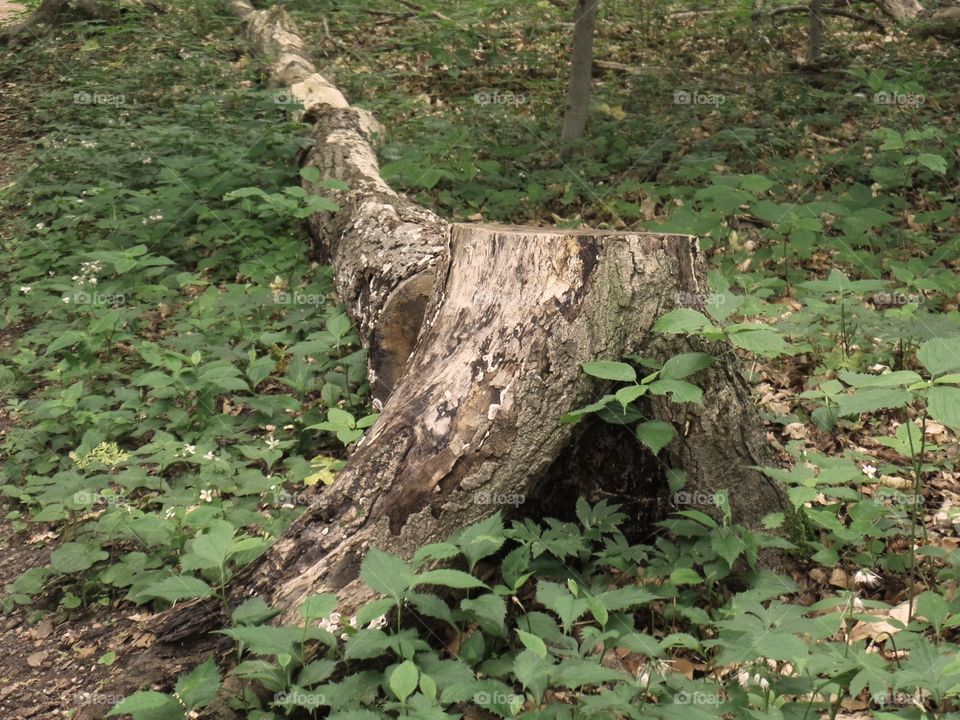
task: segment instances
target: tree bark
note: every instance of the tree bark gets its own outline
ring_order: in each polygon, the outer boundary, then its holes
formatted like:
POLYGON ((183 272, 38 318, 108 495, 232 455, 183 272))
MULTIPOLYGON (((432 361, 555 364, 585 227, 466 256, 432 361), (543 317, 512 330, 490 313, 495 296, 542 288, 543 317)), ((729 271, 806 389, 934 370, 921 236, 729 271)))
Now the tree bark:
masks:
POLYGON ((574 18, 574 31, 570 77, 568 87, 566 108, 561 135, 561 141, 570 142, 581 138, 584 133, 589 113, 589 107, 592 84, 593 40, 599 0, 578 0, 574 18))
POLYGON ((822 33, 822 0, 810 0, 809 7, 809 33, 808 64, 816 64, 820 59, 821 55, 822 33))
POLYGON ((884 13, 898 22, 902 22, 914 20, 925 12, 924 7, 918 0, 875 0, 876 3, 884 13))
MULTIPOLYGON (((577 490, 557 483, 574 474, 564 463, 602 444, 582 427, 558 424, 559 415, 594 400, 608 388, 582 372, 581 363, 636 353, 659 360, 690 349, 712 352, 718 360, 697 378, 705 393, 703 405, 681 405, 656 397, 646 410, 673 425, 678 434, 659 460, 631 445, 610 475, 639 486, 661 462, 686 472, 689 491, 706 495, 728 488, 734 520, 757 528, 766 513, 791 509, 783 489, 752 468, 775 461, 730 347, 652 333, 660 315, 682 305, 704 310, 707 293, 704 259, 694 237, 683 235, 450 224, 398 194, 381 179, 370 139, 378 127, 368 113, 352 107, 311 64, 290 20, 279 6, 256 12, 243 0, 230 0, 255 43, 270 60, 277 83, 288 83, 314 123, 313 145, 301 160, 327 178, 345 181, 350 189, 332 193, 341 211, 312 217, 309 223, 325 257, 335 264, 337 289, 370 349, 370 371, 382 416, 359 443, 335 482, 317 495, 309 508, 260 559, 238 573, 227 590, 229 608, 258 594, 281 612, 278 622, 298 623, 297 607, 310 593, 334 592, 346 616, 372 597, 358 577, 364 554, 373 546, 409 558, 420 545, 440 540, 499 509, 489 499, 522 497, 521 513, 547 498, 555 506, 574 503, 577 490), (551 497, 562 486, 564 497, 551 497)), ((206 633, 225 625, 226 614, 218 599, 184 603, 148 623, 160 642, 137 655, 129 652, 118 661, 117 683, 103 692, 127 694, 143 684, 142 668, 154 668, 154 683, 168 688, 184 658, 174 666, 162 654, 183 646, 195 657, 204 652, 223 652, 223 644, 206 633)), ((235 717, 223 701, 205 716, 223 718, 235 717)), ((76 720, 93 720, 104 708, 84 706, 76 720)), ((665 502, 666 489, 653 481, 644 492, 665 502)), ((605 475, 600 455, 588 474, 605 475)), ((719 511, 708 503, 698 508, 716 516, 719 511)))

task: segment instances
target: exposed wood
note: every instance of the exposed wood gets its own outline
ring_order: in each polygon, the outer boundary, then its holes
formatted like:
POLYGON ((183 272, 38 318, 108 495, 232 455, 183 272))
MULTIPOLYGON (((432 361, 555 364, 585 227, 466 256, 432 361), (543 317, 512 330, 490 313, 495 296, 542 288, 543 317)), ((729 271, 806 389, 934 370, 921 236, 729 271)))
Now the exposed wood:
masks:
POLYGON ((884 13, 898 22, 912 21, 921 16, 925 11, 924 6, 917 0, 875 0, 875 2, 884 13))
MULTIPOLYGON (((842 8, 825 7, 821 6, 818 11, 821 16, 825 15, 848 18, 874 27, 878 32, 885 33, 886 29, 885 25, 875 18, 869 16, 856 13, 842 8)), ((810 5, 792 5, 777 8, 770 11, 770 17, 775 17, 786 14, 799 13, 806 13, 810 12, 810 5)))

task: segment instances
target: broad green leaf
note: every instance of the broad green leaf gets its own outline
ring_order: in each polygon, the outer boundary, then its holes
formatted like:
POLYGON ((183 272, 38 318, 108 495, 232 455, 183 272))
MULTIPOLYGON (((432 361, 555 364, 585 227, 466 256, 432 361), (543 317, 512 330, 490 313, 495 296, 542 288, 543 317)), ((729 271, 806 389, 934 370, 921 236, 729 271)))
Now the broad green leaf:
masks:
POLYGON ((946 373, 960 371, 960 335, 946 338, 935 338, 922 343, 916 355, 923 365, 934 377, 946 373))
POLYGON ((677 568, 670 574, 670 580, 676 585, 695 585, 702 582, 702 578, 693 569, 687 568, 677 568))
POLYGON ((653 420, 639 424, 636 428, 636 435, 639 440, 654 453, 657 453, 671 441, 676 435, 674 428, 669 423, 658 420, 653 420))
POLYGON ((360 575, 362 580, 374 590, 397 599, 401 597, 405 591, 410 588, 414 580, 414 575, 411 569, 402 559, 375 548, 371 548, 362 562, 360 575))
POLYGON ((187 575, 178 575, 150 584, 136 594, 135 601, 142 602, 155 598, 164 600, 171 603, 186 599, 201 598, 209 597, 212 593, 211 588, 201 579, 187 575))
POLYGON ((401 702, 404 702, 417 687, 419 679, 419 671, 416 665, 410 660, 406 660, 395 668, 390 675, 388 683, 391 690, 401 702))
POLYGON ((438 569, 425 572, 416 576, 412 586, 427 585, 435 585, 448 587, 458 589, 463 589, 483 587, 487 587, 484 583, 473 576, 465 572, 453 569, 438 569))
POLYGON ((637 382, 637 377, 634 368, 626 363, 610 361, 591 361, 582 364, 583 370, 589 375, 606 380, 626 382, 637 382))
POLYGON ((173 697, 154 691, 142 691, 127 697, 115 706, 107 713, 108 717, 128 714, 133 716, 134 720, 182 720, 185 716, 184 709, 173 697))
POLYGON ((188 673, 179 677, 175 687, 177 695, 189 709, 201 708, 212 702, 217 695, 221 682, 220 672, 216 664, 212 659, 208 659, 188 673))
POLYGON ((928 397, 928 412, 933 419, 955 430, 960 430, 960 388, 945 386, 937 386, 930 389, 928 397))
POLYGON ((540 658, 545 658, 547 655, 547 648, 544 642, 540 637, 517 628, 515 631, 518 637, 526 648, 540 658))
POLYGON ((671 334, 697 334, 706 329, 714 327, 711 321, 701 313, 689 308, 678 308, 667 313, 658 319, 654 326, 654 331, 671 334))
POLYGON ((336 609, 337 605, 337 598, 335 594, 328 593, 310 595, 302 604, 299 609, 300 615, 308 622, 326 618, 330 616, 336 609))
POLYGON ((850 395, 839 396, 837 412, 839 416, 847 416, 873 412, 882 409, 900 408, 906 406, 911 400, 911 394, 905 390, 893 389, 870 388, 863 390, 859 390, 850 395))
POLYGON ((67 542, 51 553, 50 562, 53 569, 58 573, 67 574, 77 573, 90 568, 96 563, 109 557, 108 553, 91 544, 75 542, 67 542))
POLYGON ((713 356, 705 353, 693 352, 695 353, 685 353, 674 356, 667 360, 664 364, 660 372, 660 378, 678 380, 684 378, 701 370, 711 365, 714 360, 713 356))

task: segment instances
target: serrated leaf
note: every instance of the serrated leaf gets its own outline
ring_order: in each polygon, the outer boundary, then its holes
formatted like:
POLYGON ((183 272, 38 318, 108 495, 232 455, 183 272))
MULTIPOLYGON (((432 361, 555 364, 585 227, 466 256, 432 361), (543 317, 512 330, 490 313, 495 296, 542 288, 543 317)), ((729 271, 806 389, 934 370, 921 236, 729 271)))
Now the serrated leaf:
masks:
POLYGON ((656 454, 677 436, 673 426, 666 422, 658 420, 653 420, 639 424, 636 428, 635 432, 638 439, 655 454, 656 454))
POLYGON ((360 575, 362 580, 375 591, 399 599, 414 581, 414 575, 411 569, 402 559, 375 548, 371 548, 362 562, 360 575))
POLYGON ((188 673, 179 677, 175 687, 177 694, 189 710, 203 707, 210 703, 216 697, 220 687, 221 679, 218 667, 212 659, 209 659, 188 673))

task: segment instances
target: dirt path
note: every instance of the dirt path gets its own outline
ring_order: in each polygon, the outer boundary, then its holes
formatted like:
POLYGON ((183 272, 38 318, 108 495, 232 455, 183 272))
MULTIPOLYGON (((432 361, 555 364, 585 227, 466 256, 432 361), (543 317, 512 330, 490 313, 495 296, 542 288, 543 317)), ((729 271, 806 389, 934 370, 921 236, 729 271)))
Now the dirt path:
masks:
POLYGON ((25 12, 26 8, 22 5, 4 0, 0 0, 0 25, 17 19, 21 13, 25 12))

